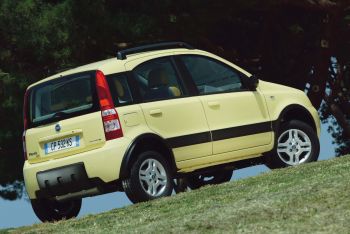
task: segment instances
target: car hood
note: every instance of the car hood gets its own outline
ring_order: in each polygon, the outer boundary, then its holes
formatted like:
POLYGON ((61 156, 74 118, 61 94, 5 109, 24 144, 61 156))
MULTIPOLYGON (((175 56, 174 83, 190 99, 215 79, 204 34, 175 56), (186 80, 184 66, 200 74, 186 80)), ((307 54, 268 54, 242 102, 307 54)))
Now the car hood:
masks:
POLYGON ((279 84, 269 82, 261 80, 259 80, 259 86, 258 86, 261 91, 268 91, 285 92, 285 91, 292 92, 301 93, 305 94, 302 91, 294 88, 279 84))
POLYGON ((270 97, 272 96, 280 100, 288 100, 291 102, 295 102, 295 104, 300 104, 306 106, 312 106, 312 105, 309 99, 304 91, 290 87, 282 85, 264 81, 260 80, 259 83, 258 90, 266 97, 270 97))

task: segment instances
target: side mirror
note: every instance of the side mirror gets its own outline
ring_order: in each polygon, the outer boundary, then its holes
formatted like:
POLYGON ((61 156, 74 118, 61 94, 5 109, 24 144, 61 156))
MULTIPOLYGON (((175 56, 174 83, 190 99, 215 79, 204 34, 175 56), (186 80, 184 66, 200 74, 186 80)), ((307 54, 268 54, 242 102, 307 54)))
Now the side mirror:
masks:
POLYGON ((259 84, 259 80, 257 76, 255 75, 250 76, 252 77, 247 77, 245 80, 247 81, 245 82, 248 89, 254 91, 256 90, 259 84))

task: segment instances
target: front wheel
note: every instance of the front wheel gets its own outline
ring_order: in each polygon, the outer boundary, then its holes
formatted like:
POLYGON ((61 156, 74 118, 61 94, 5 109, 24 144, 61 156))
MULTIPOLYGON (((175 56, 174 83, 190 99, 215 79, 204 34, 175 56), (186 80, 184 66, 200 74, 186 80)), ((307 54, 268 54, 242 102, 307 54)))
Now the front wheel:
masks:
POLYGON ((43 222, 49 222, 58 221, 64 219, 70 219, 77 216, 79 213, 81 208, 82 200, 83 199, 79 199, 63 202, 53 201, 45 199, 39 199, 35 200, 31 200, 32 207, 37 217, 43 222))
POLYGON ((266 165, 272 169, 284 167, 289 166, 294 166, 310 162, 317 161, 320 151, 320 147, 319 140, 314 130, 310 126, 303 122, 297 120, 293 120, 282 125, 280 130, 276 136, 276 142, 274 150, 266 156, 266 165))
POLYGON ((122 184, 125 192, 129 199, 134 203, 142 202, 151 200, 156 199, 161 197, 170 196, 173 190, 173 184, 170 167, 166 159, 159 153, 155 151, 147 151, 138 155, 137 159, 133 165, 131 169, 130 178, 123 180, 122 184))

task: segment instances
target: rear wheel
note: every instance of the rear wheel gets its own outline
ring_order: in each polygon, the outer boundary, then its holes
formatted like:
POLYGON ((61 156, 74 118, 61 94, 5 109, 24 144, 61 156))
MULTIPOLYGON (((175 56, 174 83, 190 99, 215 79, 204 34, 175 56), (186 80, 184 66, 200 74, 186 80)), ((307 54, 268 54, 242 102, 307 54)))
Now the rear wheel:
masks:
POLYGON ((142 202, 151 200, 171 195, 173 188, 173 184, 170 167, 168 163, 163 156, 159 153, 155 151, 147 151, 140 154, 137 158, 131 169, 130 177, 122 182, 123 187, 126 194, 130 200, 134 203, 142 202))
POLYGON ((278 168, 289 166, 294 166, 310 162, 317 161, 320 149, 319 141, 317 136, 314 130, 310 126, 303 122, 297 120, 293 120, 282 125, 280 130, 276 137, 276 145, 274 149, 271 153, 266 156, 266 161, 267 166, 273 169, 278 168))
POLYGON ((79 199, 63 202, 53 201, 45 199, 39 199, 35 200, 31 200, 32 207, 37 217, 43 222, 49 222, 58 221, 64 219, 70 219, 77 216, 79 213, 81 208, 82 200, 83 199, 79 199))
POLYGON ((188 182, 188 187, 191 189, 197 189, 203 186, 224 183, 230 181, 232 176, 233 172, 232 170, 227 170, 223 171, 219 171, 208 173, 197 175, 192 175, 187 178, 188 182))

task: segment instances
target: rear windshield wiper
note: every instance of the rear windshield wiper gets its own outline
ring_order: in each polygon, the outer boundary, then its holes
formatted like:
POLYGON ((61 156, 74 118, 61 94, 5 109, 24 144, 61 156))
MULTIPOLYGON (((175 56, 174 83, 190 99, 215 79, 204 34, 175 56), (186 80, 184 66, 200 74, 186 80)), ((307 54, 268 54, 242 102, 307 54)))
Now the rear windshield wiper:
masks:
POLYGON ((54 119, 61 118, 68 115, 68 113, 61 111, 57 112, 49 119, 54 119))

